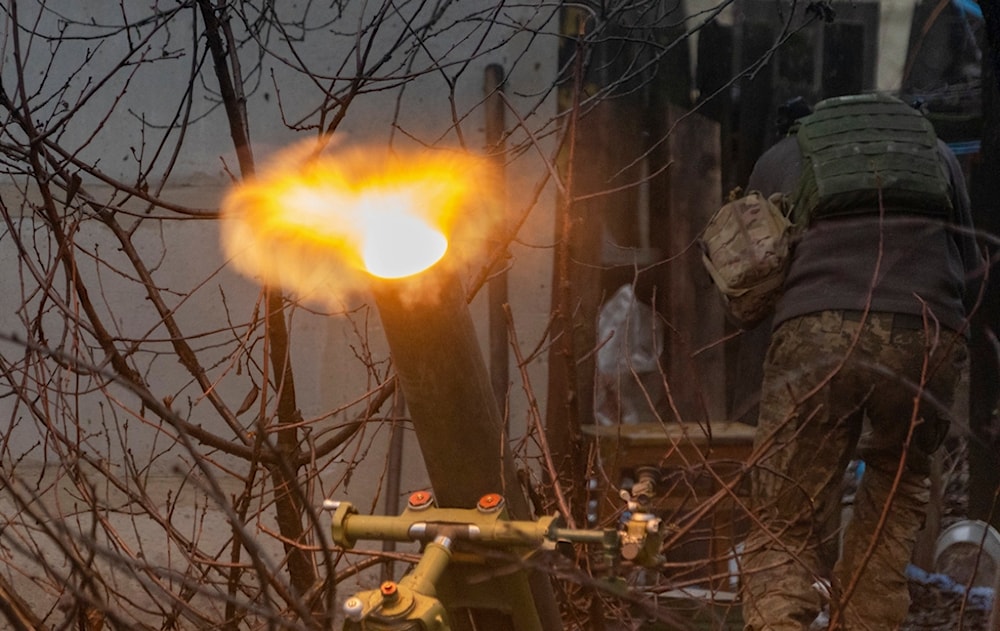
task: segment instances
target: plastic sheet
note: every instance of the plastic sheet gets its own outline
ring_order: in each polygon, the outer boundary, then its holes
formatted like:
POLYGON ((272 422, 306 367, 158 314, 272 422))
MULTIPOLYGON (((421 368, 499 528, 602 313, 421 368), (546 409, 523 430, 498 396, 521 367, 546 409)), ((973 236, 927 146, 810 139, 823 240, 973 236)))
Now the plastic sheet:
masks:
POLYGON ((653 420, 656 409, 665 398, 665 389, 659 360, 663 347, 663 323, 652 308, 637 298, 632 285, 627 284, 620 287, 602 307, 599 313, 597 335, 600 346, 596 356, 595 413, 597 423, 604 425, 627 424, 653 420))

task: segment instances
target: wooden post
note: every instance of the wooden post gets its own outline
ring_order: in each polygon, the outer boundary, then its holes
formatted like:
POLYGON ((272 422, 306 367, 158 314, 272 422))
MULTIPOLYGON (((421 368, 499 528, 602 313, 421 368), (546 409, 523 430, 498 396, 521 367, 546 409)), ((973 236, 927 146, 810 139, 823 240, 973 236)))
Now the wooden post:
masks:
MULTIPOLYGON (((508 280, 505 268, 506 261, 502 260, 494 268, 488 286, 489 348, 489 370, 492 387, 502 415, 506 416, 505 412, 510 384, 509 369, 509 336, 505 311, 505 306, 508 302, 508 280)), ((506 155, 504 139, 505 123, 505 104, 501 93, 504 80, 504 70, 499 64, 490 64, 485 71, 484 91, 485 95, 485 136, 487 153, 497 166, 498 173, 503 170, 506 155)), ((506 239, 506 226, 502 224, 501 235, 506 239)))
POLYGON ((668 200, 668 210, 657 230, 666 262, 662 313, 668 321, 665 355, 666 376, 679 416, 676 421, 720 421, 725 419, 725 373, 723 347, 718 343, 724 336, 725 318, 721 303, 702 263, 697 239, 708 220, 721 204, 721 168, 718 124, 700 115, 670 106, 667 112, 667 128, 671 130, 667 145, 669 167, 665 182, 659 182, 658 194, 668 200))

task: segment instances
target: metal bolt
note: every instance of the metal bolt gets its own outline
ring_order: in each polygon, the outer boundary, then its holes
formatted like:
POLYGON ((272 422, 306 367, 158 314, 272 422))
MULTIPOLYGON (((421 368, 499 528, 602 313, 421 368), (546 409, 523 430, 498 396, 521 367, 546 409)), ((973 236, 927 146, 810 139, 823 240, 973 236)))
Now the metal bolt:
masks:
POLYGON ((477 505, 477 509, 482 512, 493 512, 498 510, 504 505, 504 499, 501 495, 494 493, 490 493, 481 497, 477 505))
POLYGON ((381 584, 380 589, 384 601, 388 603, 394 602, 398 597, 398 585, 393 581, 386 581, 381 584))
POLYGON ((357 597, 350 597, 343 603, 343 611, 346 618, 356 622, 361 620, 363 616, 364 605, 361 599, 357 597))
POLYGON ((432 503, 433 497, 428 491, 416 491, 410 495, 408 502, 408 507, 413 510, 421 510, 430 507, 432 503))

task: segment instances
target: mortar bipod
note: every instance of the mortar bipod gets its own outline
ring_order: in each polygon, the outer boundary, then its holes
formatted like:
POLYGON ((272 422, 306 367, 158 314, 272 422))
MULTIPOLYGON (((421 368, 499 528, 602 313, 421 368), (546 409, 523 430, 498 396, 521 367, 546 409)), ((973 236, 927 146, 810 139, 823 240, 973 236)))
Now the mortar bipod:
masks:
POLYGON ((658 563, 662 534, 661 521, 649 514, 635 513, 621 529, 590 530, 565 528, 557 515, 531 520, 508 520, 503 498, 495 493, 482 496, 475 509, 440 508, 433 505, 431 494, 421 491, 411 495, 407 508, 398 516, 361 515, 349 502, 325 501, 324 508, 333 512, 330 529, 334 543, 349 550, 360 540, 405 541, 424 543, 419 561, 401 581, 385 581, 378 589, 359 592, 344 602, 344 631, 376 629, 380 631, 451 631, 450 612, 456 609, 491 609, 509 613, 516 631, 543 631, 527 579, 532 554, 556 548, 558 544, 599 544, 613 568, 621 558, 642 565, 658 563), (510 553, 498 556, 497 550, 510 553))

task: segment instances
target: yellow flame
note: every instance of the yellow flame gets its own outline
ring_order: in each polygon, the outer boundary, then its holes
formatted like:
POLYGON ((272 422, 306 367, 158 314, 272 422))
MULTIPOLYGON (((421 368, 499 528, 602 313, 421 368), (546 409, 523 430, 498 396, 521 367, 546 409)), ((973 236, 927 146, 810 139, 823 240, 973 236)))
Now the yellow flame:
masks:
POLYGON ((373 277, 400 278, 418 274, 439 262, 450 249, 450 242, 461 232, 465 241, 483 240, 495 224, 497 204, 490 202, 494 187, 486 162, 469 155, 452 152, 395 153, 357 148, 316 155, 314 143, 290 149, 259 171, 257 176, 233 188, 222 203, 223 246, 240 271, 304 295, 335 294, 360 288, 365 281, 350 273, 358 269, 373 277), (469 212, 471 201, 479 202, 474 213, 469 212))
POLYGON ((442 232, 403 208, 390 206, 363 214, 365 229, 365 237, 361 253, 366 269, 373 275, 385 278, 401 278, 421 272, 438 262, 444 255, 448 246, 447 238, 442 232))

